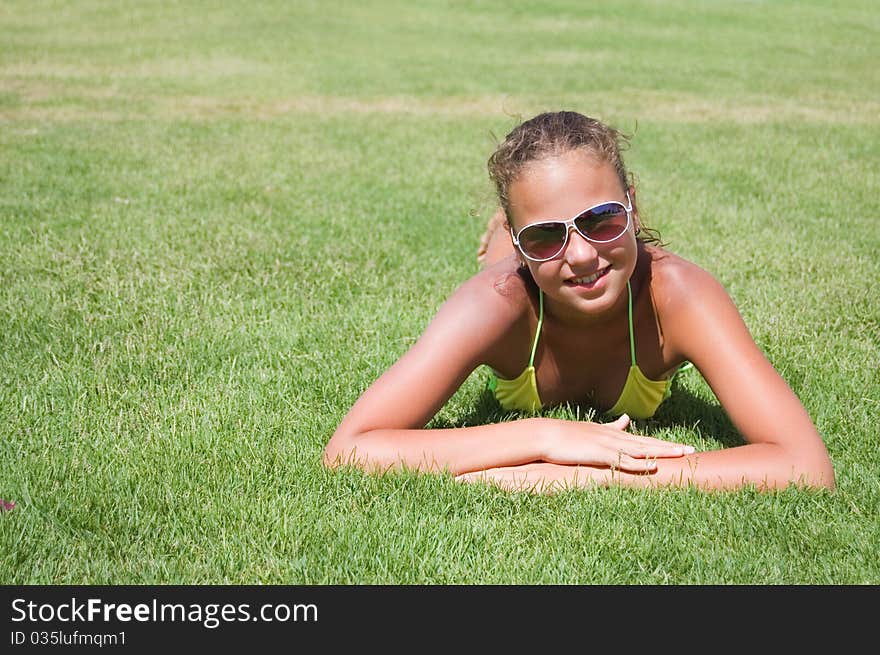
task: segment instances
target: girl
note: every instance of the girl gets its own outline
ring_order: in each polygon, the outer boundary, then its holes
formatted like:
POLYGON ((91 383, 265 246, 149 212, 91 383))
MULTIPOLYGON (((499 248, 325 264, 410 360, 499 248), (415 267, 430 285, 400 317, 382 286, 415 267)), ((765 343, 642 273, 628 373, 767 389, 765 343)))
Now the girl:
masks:
POLYGON ((698 266, 662 249, 640 223, 636 194, 620 155, 621 134, 603 123, 573 112, 542 113, 515 128, 489 159, 489 169, 501 206, 483 240, 482 270, 460 287, 443 305, 418 341, 360 397, 336 430, 324 452, 325 465, 353 464, 374 472, 399 467, 428 471, 449 471, 463 481, 489 481, 509 489, 552 490, 567 487, 614 483, 637 486, 695 486, 720 489, 753 484, 764 490, 796 484, 834 488, 834 471, 820 435, 795 394, 758 349, 728 294, 712 276, 698 266), (668 394, 673 376, 688 361, 698 368, 746 443, 739 447, 696 453, 692 447, 628 433, 629 418, 650 418, 668 394), (483 364, 492 369, 491 387, 501 407, 529 411, 564 402, 584 403, 620 418, 606 424, 536 417, 480 426, 427 430, 423 428, 473 371, 483 364))

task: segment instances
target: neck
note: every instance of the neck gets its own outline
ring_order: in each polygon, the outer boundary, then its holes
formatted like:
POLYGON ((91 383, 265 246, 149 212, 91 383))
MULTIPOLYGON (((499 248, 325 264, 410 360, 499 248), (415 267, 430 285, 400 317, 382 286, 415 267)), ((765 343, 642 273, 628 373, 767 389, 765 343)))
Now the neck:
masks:
POLYGON ((604 326, 618 325, 621 320, 625 321, 628 314, 628 293, 626 287, 610 307, 600 311, 587 313, 570 306, 564 305, 546 295, 544 297, 544 305, 545 317, 550 319, 555 323, 572 328, 600 328, 604 326))

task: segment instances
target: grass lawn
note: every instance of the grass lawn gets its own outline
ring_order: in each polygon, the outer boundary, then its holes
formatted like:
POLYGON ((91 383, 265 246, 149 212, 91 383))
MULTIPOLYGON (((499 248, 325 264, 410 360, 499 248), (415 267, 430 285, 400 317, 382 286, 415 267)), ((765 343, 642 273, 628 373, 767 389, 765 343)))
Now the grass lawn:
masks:
MULTIPOLYGON (((608 2, 377 2, 348 3, 340 10, 319 2, 196 3, 9 0, 0 6, 0 386, 0 497, 17 505, 0 516, 0 584, 281 583, 880 584, 880 299, 880 76, 880 19, 874 1, 608 2), (412 343, 449 293, 478 269, 474 252, 493 201, 484 162, 517 117, 562 107, 593 115, 635 134, 626 161, 636 175, 643 215, 676 252, 710 270, 730 292, 760 346, 800 397, 827 443, 838 476, 836 492, 734 492, 595 490, 536 496, 456 483, 450 476, 325 471, 319 463, 323 445, 359 394, 412 343)), ((699 373, 690 371, 653 421, 637 421, 637 430, 710 449, 738 444, 736 433, 699 373)), ((434 419, 432 426, 509 419, 487 401, 484 372, 477 371, 434 419)), ((575 417, 564 407, 546 414, 575 417)))

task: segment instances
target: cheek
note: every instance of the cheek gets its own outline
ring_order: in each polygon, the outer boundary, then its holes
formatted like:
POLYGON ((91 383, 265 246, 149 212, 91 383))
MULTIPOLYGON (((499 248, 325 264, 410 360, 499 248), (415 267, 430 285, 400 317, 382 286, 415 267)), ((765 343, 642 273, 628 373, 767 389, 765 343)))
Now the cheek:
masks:
POLYGON ((627 235, 621 238, 620 242, 610 249, 605 252, 606 257, 618 260, 632 258, 633 260, 637 256, 638 248, 636 239, 632 235, 627 235))
POLYGON ((634 236, 627 235, 625 244, 621 247, 621 256, 631 260, 633 266, 634 266, 638 255, 638 244, 634 236))
POLYGON ((560 273, 560 264, 558 260, 549 260, 551 261, 539 263, 528 262, 524 265, 529 271, 533 279, 539 286, 543 286, 540 282, 545 281, 550 283, 556 280, 560 273))
POLYGON ((631 276, 636 267, 638 258, 638 246, 634 237, 626 236, 624 242, 617 247, 605 253, 605 258, 613 265, 627 276, 631 276))

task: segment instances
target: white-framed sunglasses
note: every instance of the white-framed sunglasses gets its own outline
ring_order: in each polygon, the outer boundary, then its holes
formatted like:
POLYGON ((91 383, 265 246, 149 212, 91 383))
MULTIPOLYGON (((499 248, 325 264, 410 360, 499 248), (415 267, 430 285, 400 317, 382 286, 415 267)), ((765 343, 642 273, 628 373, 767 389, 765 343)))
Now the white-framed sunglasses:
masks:
POLYGON ((631 223, 632 203, 628 190, 626 194, 628 206, 618 201, 606 201, 587 208, 571 219, 563 220, 542 221, 525 226, 515 235, 511 226, 510 231, 514 244, 527 259, 537 262, 548 261, 558 256, 567 244, 570 230, 572 226, 585 239, 594 243, 608 243, 621 237, 628 229, 631 223))

